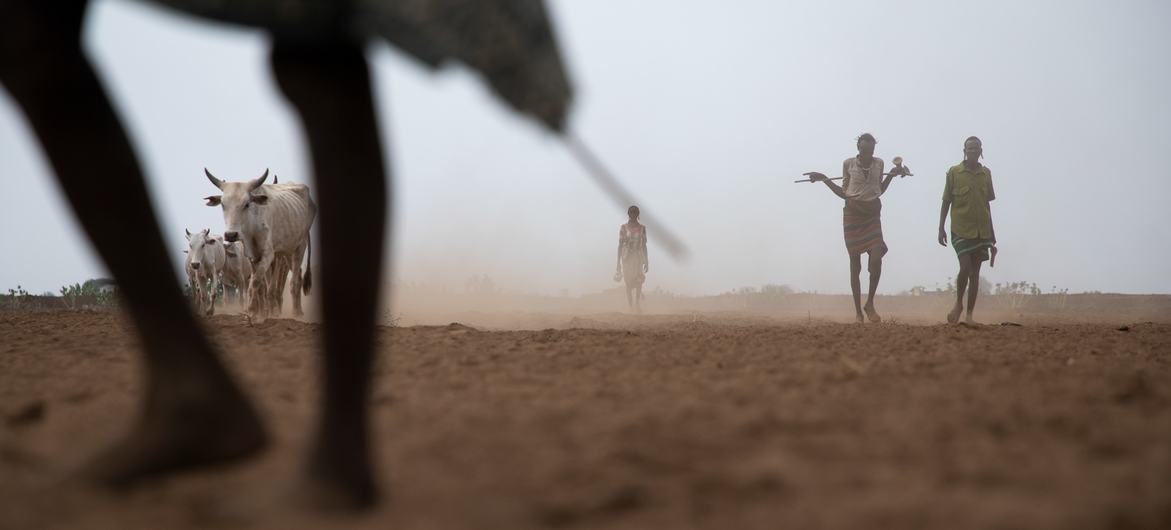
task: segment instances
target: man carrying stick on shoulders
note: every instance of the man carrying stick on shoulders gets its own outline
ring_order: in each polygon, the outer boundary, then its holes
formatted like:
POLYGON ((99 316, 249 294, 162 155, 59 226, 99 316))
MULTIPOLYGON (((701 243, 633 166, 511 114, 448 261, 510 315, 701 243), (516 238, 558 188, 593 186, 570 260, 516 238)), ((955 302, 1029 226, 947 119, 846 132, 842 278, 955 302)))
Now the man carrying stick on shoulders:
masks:
POLYGON ((953 308, 947 317, 949 323, 957 323, 963 309, 964 293, 968 293, 966 323, 973 324, 973 312, 979 289, 980 270, 982 262, 990 259, 993 267, 997 251, 996 240, 989 204, 995 197, 990 170, 979 162, 982 157, 982 141, 973 135, 964 142, 964 161, 949 169, 943 194, 938 231, 938 243, 947 247, 947 233, 943 227, 950 208, 951 218, 951 243, 957 255, 960 267, 956 280, 957 299, 953 308))
POLYGON ((810 181, 825 183, 835 195, 845 200, 843 211, 843 223, 845 244, 850 258, 851 285, 857 321, 862 323, 867 316, 872 322, 880 322, 881 318, 874 308, 874 296, 881 276, 882 258, 889 251, 882 234, 880 197, 886 190, 894 176, 910 173, 900 165, 888 175, 883 172, 884 161, 873 156, 876 144, 875 138, 869 132, 857 137, 856 146, 859 154, 843 161, 842 176, 843 184, 839 186, 823 174, 816 172, 806 173, 810 181), (860 279, 862 253, 868 254, 869 292, 865 306, 861 305, 860 279))

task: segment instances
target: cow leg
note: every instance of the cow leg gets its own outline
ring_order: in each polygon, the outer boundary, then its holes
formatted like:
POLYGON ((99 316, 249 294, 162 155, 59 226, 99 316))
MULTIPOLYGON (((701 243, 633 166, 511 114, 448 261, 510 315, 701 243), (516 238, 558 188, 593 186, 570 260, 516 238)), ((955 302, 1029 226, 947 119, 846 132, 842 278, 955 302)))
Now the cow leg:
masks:
POLYGON ((284 266, 284 261, 283 257, 274 255, 269 261, 269 265, 264 270, 268 271, 266 274, 265 300, 266 306, 266 314, 271 315, 280 316, 283 311, 283 299, 282 295, 287 271, 284 266))
POLYGON ((254 322, 261 323, 266 319, 270 311, 269 296, 269 292, 270 286, 269 281, 271 274, 267 272, 273 261, 271 252, 263 257, 256 264, 257 270, 266 271, 258 274, 253 274, 250 290, 250 297, 252 301, 251 307, 249 312, 254 322))
POLYGON ((325 356, 324 360, 323 405, 308 468, 310 488, 325 494, 315 497, 336 507, 359 509, 376 503, 367 406, 374 349, 374 327, 380 289, 386 210, 386 178, 368 70, 362 46, 340 39, 312 44, 275 41, 270 61, 280 89, 298 111, 310 146, 319 201, 325 356))
POLYGON ((191 300, 189 300, 189 303, 195 303, 198 311, 198 296, 197 281, 193 279, 192 280, 189 275, 188 285, 190 289, 191 293, 191 300))
POLYGON ((274 260, 273 268, 275 272, 273 276, 274 284, 270 286, 271 301, 272 307, 271 313, 278 316, 283 315, 283 298, 288 277, 288 265, 287 258, 282 257, 274 260))
POLYGON ((230 274, 225 271, 222 283, 223 289, 223 301, 225 308, 234 303, 235 298, 234 293, 235 278, 230 274))
POLYGON ((194 303, 197 314, 201 309, 200 301, 201 297, 201 293, 199 289, 198 274, 191 274, 189 269, 189 286, 191 290, 191 299, 188 303, 194 303))
POLYGON ((207 304, 204 310, 204 314, 211 317, 214 313, 214 308, 217 295, 216 283, 214 274, 204 280, 204 285, 207 292, 207 304))
POLYGON ((271 243, 266 236, 261 239, 262 243, 253 241, 253 247, 259 258, 253 265, 255 271, 260 271, 252 275, 250 294, 252 299, 250 313, 253 321, 259 323, 264 321, 271 313, 270 294, 273 283, 272 267, 276 261, 271 243))
MULTIPOLYGON (((250 285, 253 275, 248 272, 241 272, 240 281, 237 285, 237 289, 238 303, 242 311, 249 307, 248 306, 250 301, 249 290, 250 285)), ((248 263, 247 267, 251 268, 251 263, 248 263)))
POLYGON ((216 273, 216 297, 221 305, 226 305, 228 295, 227 290, 224 284, 224 272, 222 269, 216 273))
POLYGON ((242 306, 244 301, 243 290, 246 285, 246 280, 240 271, 236 271, 233 275, 232 284, 232 304, 237 307, 242 306))
POLYGON ((293 313, 295 317, 302 317, 304 314, 302 307, 301 292, 302 287, 301 266, 301 262, 305 252, 305 247, 303 246, 295 250, 291 262, 291 276, 289 281, 290 285, 289 293, 292 299, 293 313))
POLYGON ((145 390, 142 405, 128 437, 100 456, 87 470, 91 477, 109 485, 126 485, 141 477, 237 459, 257 452, 267 440, 256 412, 217 358, 176 282, 159 226, 153 213, 141 170, 124 130, 81 47, 80 36, 87 2, 42 2, 35 0, 16 0, 0 3, 0 79, 24 112, 37 135, 61 187, 81 225, 118 284, 125 309, 132 318, 144 348, 145 390))

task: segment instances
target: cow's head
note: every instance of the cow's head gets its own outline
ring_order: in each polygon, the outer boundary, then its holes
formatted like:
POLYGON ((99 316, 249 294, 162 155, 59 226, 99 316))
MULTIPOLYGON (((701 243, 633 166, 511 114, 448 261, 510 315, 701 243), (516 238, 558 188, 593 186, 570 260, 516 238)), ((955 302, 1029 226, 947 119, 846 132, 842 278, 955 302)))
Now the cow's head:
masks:
POLYGON ((204 249, 208 246, 218 245, 219 241, 216 238, 209 235, 209 228, 195 233, 185 230, 187 237, 189 247, 186 252, 188 257, 187 262, 193 269, 198 270, 201 268, 204 256, 204 249))
POLYGON ((261 216, 263 208, 268 203, 268 197, 261 188, 268 175, 267 168, 262 176, 252 180, 239 182, 231 182, 218 179, 205 168, 205 174, 212 184, 221 190, 224 194, 210 196, 205 198, 207 206, 221 206, 223 211, 225 226, 224 238, 229 242, 239 241, 242 233, 246 233, 258 228, 262 220, 261 216))

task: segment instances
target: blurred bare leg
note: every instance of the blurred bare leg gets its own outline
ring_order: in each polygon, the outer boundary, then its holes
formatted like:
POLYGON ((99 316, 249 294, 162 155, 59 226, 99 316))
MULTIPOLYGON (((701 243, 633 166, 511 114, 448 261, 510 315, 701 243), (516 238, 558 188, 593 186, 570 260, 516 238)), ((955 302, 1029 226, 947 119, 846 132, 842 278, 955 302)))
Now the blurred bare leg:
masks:
POLYGON ((860 284, 861 262, 861 255, 850 255, 850 262, 851 286, 854 304, 856 311, 856 321, 860 323, 864 322, 864 317, 861 304, 861 288, 860 284))
POLYGON ((974 309, 979 292, 980 272, 982 261, 978 259, 974 254, 970 254, 969 276, 970 278, 968 287, 967 312, 965 322, 969 324, 974 324, 975 322, 973 315, 974 309))
POLYGON ((313 500, 328 509, 357 509, 373 505, 377 499, 372 460, 367 406, 374 352, 374 327, 381 282, 387 183, 368 70, 362 46, 339 37, 310 43, 275 42, 270 60, 280 88, 299 113, 310 146, 319 198, 322 292, 325 343, 323 405, 308 468, 313 500))
POLYGON ((957 323, 963 311, 963 302, 965 293, 968 283, 970 267, 970 254, 966 254, 958 257, 960 268, 956 278, 956 299, 954 307, 948 315, 947 319, 949 323, 957 323))
POLYGON ((880 279, 882 271, 882 254, 877 254, 872 252, 868 254, 869 287, 867 300, 863 309, 871 322, 881 322, 881 318, 875 309, 874 304, 874 298, 880 279))
POLYGON ((174 275, 148 196, 141 170, 125 132, 80 45, 80 35, 87 2, 40 2, 32 0, 6 2, 0 9, 0 80, 23 109, 51 164, 64 193, 88 237, 114 277, 144 345, 145 393, 140 413, 128 437, 94 461, 87 473, 104 484, 125 485, 145 476, 233 460, 252 454, 264 447, 267 439, 255 410, 214 355, 213 348, 196 321, 174 275))

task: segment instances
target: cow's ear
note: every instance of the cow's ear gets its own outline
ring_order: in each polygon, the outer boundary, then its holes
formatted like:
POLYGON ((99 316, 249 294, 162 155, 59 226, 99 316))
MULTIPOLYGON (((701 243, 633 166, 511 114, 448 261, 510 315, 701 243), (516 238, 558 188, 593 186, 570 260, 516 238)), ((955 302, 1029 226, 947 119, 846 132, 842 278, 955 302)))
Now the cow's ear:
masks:
POLYGON ((186 249, 181 252, 185 254, 189 253, 188 252, 188 249, 187 251, 186 249))
POLYGON ((261 194, 256 194, 251 197, 252 201, 259 205, 265 205, 269 198, 267 195, 261 194))
POLYGON ((206 205, 212 207, 221 205, 222 196, 218 195, 211 196, 205 197, 206 205))

